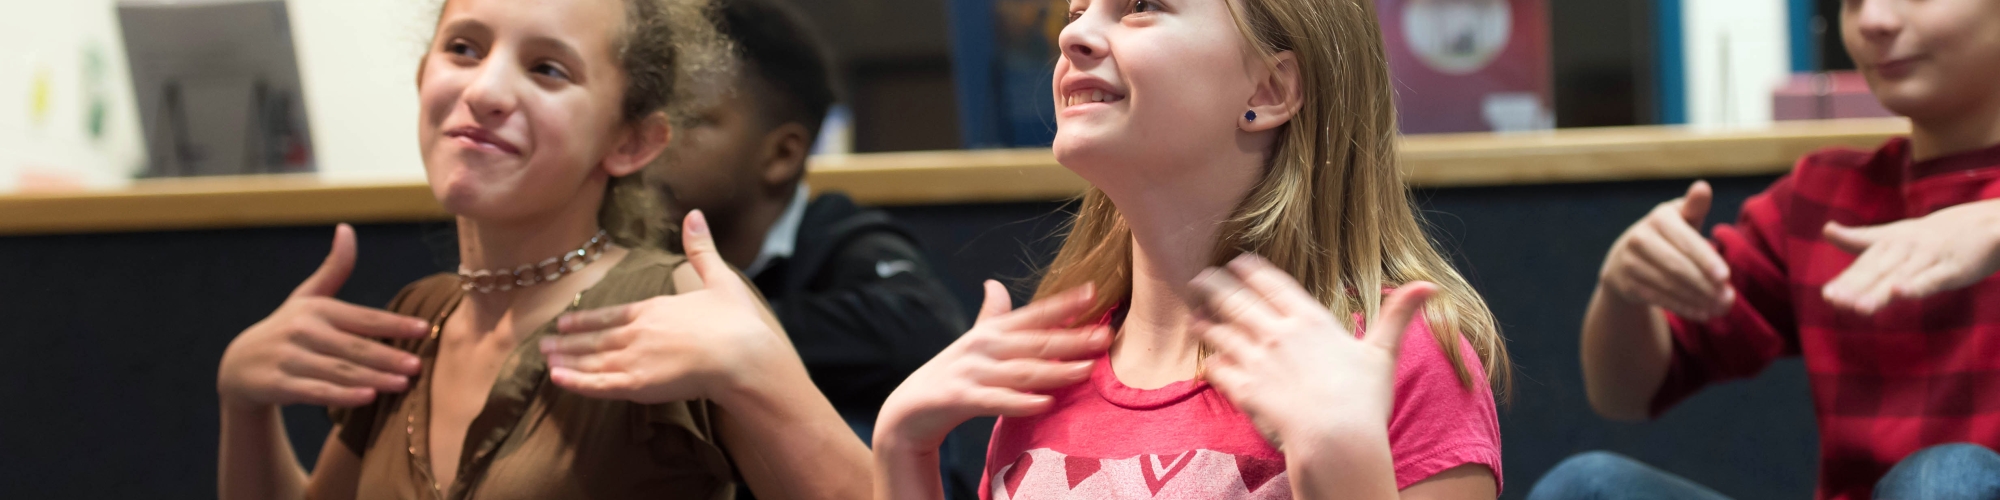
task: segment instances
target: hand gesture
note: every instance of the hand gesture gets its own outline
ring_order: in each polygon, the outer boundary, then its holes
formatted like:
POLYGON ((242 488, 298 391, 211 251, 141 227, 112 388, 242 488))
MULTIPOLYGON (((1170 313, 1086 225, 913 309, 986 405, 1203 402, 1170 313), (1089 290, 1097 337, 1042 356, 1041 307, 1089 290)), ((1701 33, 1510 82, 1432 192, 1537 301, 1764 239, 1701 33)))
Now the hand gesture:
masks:
POLYGON ((1095 358, 1110 346, 1111 334, 1106 326, 1073 327, 1077 316, 1090 308, 1094 296, 1091 288, 1071 290, 1012 311, 1011 301, 1004 287, 991 279, 984 283, 986 296, 974 327, 907 378, 884 403, 875 437, 878 444, 887 436, 920 449, 934 450, 954 426, 974 417, 989 415, 1019 417, 1046 412, 1053 398, 1034 392, 1064 387, 1087 380, 1095 358))
POLYGON ((380 391, 397 392, 407 388, 409 376, 421 371, 419 357, 383 344, 375 339, 422 338, 431 330, 427 321, 345 303, 333 298, 353 269, 356 252, 353 228, 343 224, 337 226, 332 249, 316 272, 306 279, 274 313, 240 333, 225 350, 217 375, 217 390, 224 404, 244 408, 302 403, 350 407, 370 403, 380 391))
POLYGON ((1943 209, 1924 217, 1871 227, 1850 227, 1829 221, 1823 231, 1828 241, 1858 258, 1823 288, 1823 297, 1835 306, 1871 316, 1892 301, 1914 299, 1945 291, 1966 287, 1985 279, 2000 269, 2000 205, 2000 201, 1983 201, 1943 209))
POLYGON ((1706 320, 1723 313, 1735 299, 1735 292, 1728 283, 1730 270, 1720 255, 1697 230, 1706 216, 1712 201, 1712 190, 1706 182, 1696 181, 1689 189, 1685 197, 1662 203, 1617 239, 1601 270, 1600 286, 1628 302, 1654 305, 1689 319, 1706 320))
POLYGON ((702 289, 618 306, 566 314, 558 318, 559 335, 543 339, 539 347, 549 361, 551 381, 563 388, 589 397, 627 400, 646 404, 697 399, 717 399, 775 359, 798 363, 796 355, 767 316, 755 292, 718 253, 703 214, 697 210, 687 214, 682 231, 688 262, 704 284, 702 289))
POLYGON ((1274 445, 1310 439, 1333 438, 1353 432, 1386 432, 1392 408, 1396 360, 1406 328, 1437 288, 1428 282, 1405 283, 1386 298, 1375 320, 1365 329, 1365 338, 1358 338, 1323 304, 1306 292, 1292 277, 1254 254, 1243 254, 1221 269, 1207 269, 1192 282, 1199 314, 1194 329, 1215 353, 1207 359, 1205 378, 1248 416, 1274 445))

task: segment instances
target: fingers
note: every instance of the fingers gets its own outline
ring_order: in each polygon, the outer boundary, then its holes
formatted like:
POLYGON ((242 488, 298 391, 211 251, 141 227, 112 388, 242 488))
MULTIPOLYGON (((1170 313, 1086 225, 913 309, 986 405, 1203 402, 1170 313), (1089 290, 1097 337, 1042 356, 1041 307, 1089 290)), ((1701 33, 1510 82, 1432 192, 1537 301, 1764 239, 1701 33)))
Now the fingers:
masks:
POLYGON ((1095 296, 1094 286, 1087 284, 1080 287, 1059 293, 1046 299, 1035 301, 1020 309, 993 317, 994 326, 1004 331, 1017 330, 1059 328, 1070 325, 1078 320, 1077 316, 1088 312, 1094 304, 1095 296))
POLYGON ((1961 288, 1978 281, 1982 276, 1975 271, 1967 268, 1963 263, 1946 259, 1938 262, 1917 272, 1895 287, 1895 299, 1916 299, 1926 297, 1939 292, 1961 288))
POLYGON ((337 225, 331 249, 319 268, 294 290, 292 297, 312 296, 331 297, 340 289, 352 272, 357 251, 354 232, 351 226, 344 223, 337 225))
POLYGON ((1262 295, 1249 289, 1230 271, 1211 268, 1201 272, 1190 284, 1197 307, 1205 311, 1216 321, 1222 323, 1243 323, 1251 325, 1253 330, 1262 330, 1257 327, 1277 319, 1277 312, 1266 304, 1262 295))
POLYGON ((278 389, 297 398, 293 402, 338 407, 353 407, 367 404, 375 400, 376 390, 365 387, 344 387, 327 381, 303 378, 288 378, 278 383, 278 389))
POLYGON ((1850 254, 1859 255, 1881 240, 1881 232, 1876 227, 1851 227, 1830 221, 1823 227, 1823 234, 1829 243, 1850 254))
POLYGON ((292 376, 322 381, 346 388, 368 388, 385 392, 399 392, 406 389, 408 384, 408 377, 376 370, 342 359, 334 357, 307 354, 288 358, 279 364, 279 369, 292 376))
POLYGON ((1049 330, 1019 332, 980 338, 975 349, 994 359, 1006 360, 1022 358, 1052 360, 1071 360, 1095 357, 1109 347, 1112 336, 1108 327, 1098 326, 1083 329, 1049 330))
POLYGON ((1889 274, 1897 265, 1906 262, 1909 250, 1905 245, 1883 245, 1872 247, 1863 252, 1852 264, 1822 288, 1823 298, 1836 305, 1865 312, 1872 312, 1872 308, 1863 308, 1864 302, 1873 301, 1885 288, 1885 281, 1890 278, 1889 274))
POLYGON ((1631 254, 1640 261, 1631 263, 1629 273, 1653 282, 1654 286, 1667 295, 1664 302, 1654 302, 1655 304, 1702 316, 1709 315, 1726 306, 1732 297, 1726 292, 1727 283, 1704 271, 1678 247, 1657 231, 1638 231, 1632 234, 1628 243, 1631 254))
POLYGON ((1243 284, 1263 298, 1265 303, 1279 314, 1289 316, 1324 311, 1326 307, 1310 294, 1291 276, 1262 257, 1252 253, 1245 253, 1229 261, 1227 267, 1243 284))
POLYGON ((1033 394, 997 387, 980 387, 965 392, 963 397, 966 404, 982 415, 997 415, 1005 417, 1024 417, 1044 413, 1053 403, 1053 398, 1047 395, 1033 394))
POLYGON ((1437 285, 1422 281, 1412 281, 1398 287, 1386 298, 1378 311, 1377 316, 1366 331, 1364 341, 1393 354, 1399 352, 1402 339, 1409 326, 1428 300, 1437 293, 1437 285))
POLYGON ((1678 209, 1679 214, 1690 226, 1697 227, 1702 226, 1712 205, 1712 187, 1704 181, 1699 180, 1691 184, 1678 209))
POLYGON ((1012 308, 1011 298, 1005 286, 995 280, 985 280, 983 286, 985 294, 976 321, 983 321, 991 317, 995 317, 1010 312, 1012 308))
POLYGON ((633 336, 628 330, 616 329, 612 330, 586 333, 544 337, 540 342, 540 349, 546 355, 580 355, 620 349, 630 344, 633 336))
POLYGON ((1089 378, 1094 362, 1090 360, 1059 362, 1037 359, 1012 359, 986 364, 976 365, 968 370, 970 378, 983 386, 1008 388, 1020 391, 1036 391, 1054 389, 1073 385, 1089 378))
POLYGON ((566 367, 551 367, 549 374, 552 382, 569 391, 588 397, 603 399, 621 399, 621 395, 637 388, 640 384, 634 375, 624 372, 611 372, 589 373, 566 367))
POLYGON ((1215 323, 1205 318, 1195 320, 1192 330, 1199 336, 1201 341, 1216 352, 1211 358, 1233 358, 1240 353, 1252 352, 1255 348, 1255 341, 1244 331, 1232 325, 1215 323))
POLYGON ((1706 277, 1713 283, 1719 285, 1727 282, 1729 275, 1728 265, 1716 249, 1700 233, 1695 226, 1681 223, 1685 221, 1661 218, 1654 220, 1654 227, 1658 229, 1659 235, 1679 251, 1687 261, 1698 268, 1700 274, 1706 277))
POLYGON ((300 346, 319 355, 355 363, 373 370, 404 375, 415 375, 421 371, 421 359, 416 355, 367 338, 338 331, 314 330, 304 332, 296 339, 300 346))
MULTIPOLYGON (((1692 291, 1685 285, 1649 264, 1632 265, 1620 285, 1623 292, 1635 295, 1635 299, 1647 304, 1665 309, 1683 317, 1704 321, 1723 311, 1728 306, 1716 307, 1700 293, 1692 291)), ((1725 288, 1722 293, 1724 300, 1734 301, 1734 290, 1725 288)))
POLYGON ((559 332, 566 334, 603 331, 629 324, 637 318, 640 305, 649 303, 653 300, 660 300, 660 297, 646 301, 565 314, 558 318, 557 324, 559 332))
POLYGON ((698 209, 689 212, 682 225, 683 244, 686 256, 707 289, 716 290, 737 296, 748 295, 748 287, 737 274, 734 268, 725 261, 717 249, 708 225, 702 212, 698 209))
POLYGON ((429 334, 430 324, 426 321, 412 317, 392 313, 385 311, 325 299, 319 307, 320 316, 335 328, 353 335, 380 338, 421 338, 429 334))

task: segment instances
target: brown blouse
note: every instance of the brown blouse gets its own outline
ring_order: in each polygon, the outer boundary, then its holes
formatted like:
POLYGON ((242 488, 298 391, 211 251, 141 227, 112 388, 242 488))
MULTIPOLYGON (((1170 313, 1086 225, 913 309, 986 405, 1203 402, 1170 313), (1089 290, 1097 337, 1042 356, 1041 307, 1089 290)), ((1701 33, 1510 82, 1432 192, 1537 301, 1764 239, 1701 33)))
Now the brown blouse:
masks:
MULTIPOLYGON (((340 441, 360 455, 361 467, 357 499, 541 499, 564 498, 617 499, 660 498, 733 499, 733 466, 717 442, 710 401, 687 401, 648 405, 625 401, 593 399, 570 393, 549 382, 546 360, 537 347, 540 337, 556 334, 553 320, 523 340, 507 358, 483 408, 468 427, 456 480, 447 491, 439 491, 429 466, 429 378, 437 352, 436 329, 429 339, 396 341, 392 344, 422 357, 424 368, 404 394, 384 394, 367 406, 331 412, 340 441)), ((672 271, 685 257, 652 250, 633 250, 595 285, 578 295, 573 311, 612 306, 675 293, 672 271)), ((430 276, 404 288, 387 308, 392 312, 428 319, 439 326, 463 297, 454 274, 430 276)))

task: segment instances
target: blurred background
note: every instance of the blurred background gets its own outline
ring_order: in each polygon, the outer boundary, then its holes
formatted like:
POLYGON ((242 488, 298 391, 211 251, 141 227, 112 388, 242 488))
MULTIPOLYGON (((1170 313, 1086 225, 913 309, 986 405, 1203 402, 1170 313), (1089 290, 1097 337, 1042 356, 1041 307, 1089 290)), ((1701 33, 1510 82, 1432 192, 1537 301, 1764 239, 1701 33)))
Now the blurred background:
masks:
MULTIPOLYGON (((436 0, 0 0, 0 262, 0 319, 8 322, 0 369, 0 495, 8 498, 213 497, 216 362, 234 334, 269 312, 323 257, 333 221, 360 222, 361 262, 342 298, 380 306, 404 283, 453 265, 446 217, 428 197, 416 148, 414 75, 436 12, 436 0)), ((1618 450, 1743 499, 1811 495, 1816 442, 1803 371, 1795 361, 1781 363, 1757 380, 1714 387, 1653 423, 1618 425, 1594 416, 1584 401, 1574 344, 1602 252, 1631 221, 1701 177, 1717 183, 1717 223, 1811 148, 1838 145, 1869 148, 1907 127, 1874 105, 1838 43, 1836 0, 1376 0, 1398 90, 1405 160, 1433 230, 1492 303, 1520 370, 1514 401, 1502 410, 1507 498, 1517 498, 1557 460, 1584 449, 1618 450)), ((980 279, 1007 278, 1021 291, 1055 248, 1066 200, 1082 187, 1046 154, 1053 132, 1049 77, 1063 5, 1043 0, 790 0, 824 35, 846 93, 811 166, 813 188, 845 190, 911 224, 963 304, 974 305, 980 279)), ((288 410, 295 442, 309 465, 328 425, 315 408, 288 410)))

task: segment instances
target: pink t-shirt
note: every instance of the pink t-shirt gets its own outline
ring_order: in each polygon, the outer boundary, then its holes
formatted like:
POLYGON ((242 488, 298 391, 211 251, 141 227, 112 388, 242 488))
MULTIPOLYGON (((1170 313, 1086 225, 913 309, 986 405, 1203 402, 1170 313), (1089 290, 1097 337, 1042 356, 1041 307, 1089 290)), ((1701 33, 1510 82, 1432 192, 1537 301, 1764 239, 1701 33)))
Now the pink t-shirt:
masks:
MULTIPOLYGON (((1049 392, 1056 401, 1051 411, 1033 417, 999 419, 990 444, 980 494, 986 500, 1140 498, 1175 499, 1291 499, 1284 457, 1259 434, 1248 418, 1203 380, 1179 381, 1151 391, 1128 387, 1117 380, 1107 356, 1099 359, 1088 382, 1049 392)), ((1500 436, 1492 390, 1481 375, 1470 390, 1462 385, 1424 321, 1418 320, 1406 334, 1397 369, 1389 436, 1399 490, 1461 464, 1482 464, 1492 470, 1498 488, 1501 484, 1500 436)), ((1460 339, 1461 358, 1475 375, 1484 371, 1470 344, 1460 339)))

